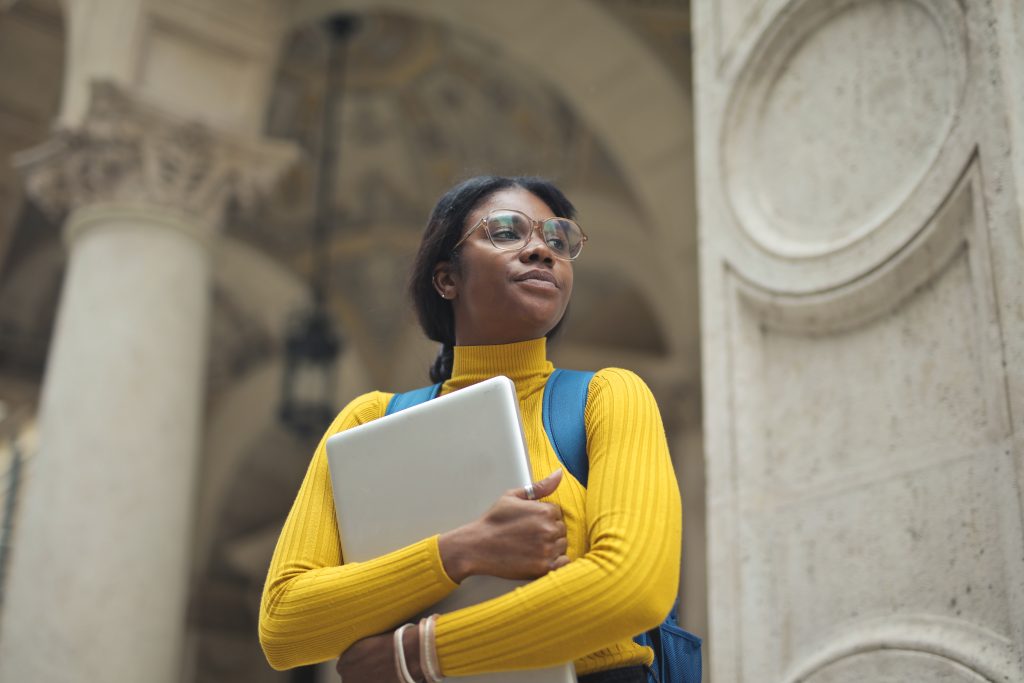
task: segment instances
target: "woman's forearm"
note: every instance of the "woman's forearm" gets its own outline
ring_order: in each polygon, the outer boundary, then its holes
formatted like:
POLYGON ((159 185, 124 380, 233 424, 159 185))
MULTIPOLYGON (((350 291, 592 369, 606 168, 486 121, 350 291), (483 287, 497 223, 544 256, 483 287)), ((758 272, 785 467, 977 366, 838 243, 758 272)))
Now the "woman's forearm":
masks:
POLYGON ((587 552, 562 568, 497 599, 441 616, 437 624, 437 647, 444 674, 455 676, 551 665, 578 658, 629 638, 657 624, 668 614, 677 592, 682 519, 679 494, 656 404, 643 382, 630 372, 605 369, 591 383, 587 422, 590 474, 586 497, 586 519, 590 542, 587 552))
MULTIPOLYGON (((276 545, 261 602, 259 625, 260 640, 269 663, 277 670, 323 661, 336 657, 355 641, 391 628, 448 595, 457 586, 445 573, 435 536, 366 562, 343 564, 325 450, 326 435, 315 454, 276 545)), ((386 398, 375 392, 350 403, 330 428, 328 435, 374 419, 382 413, 386 398)))
POLYGON ((434 537, 370 561, 345 565, 303 569, 294 565, 282 568, 269 579, 264 593, 259 622, 260 640, 270 666, 279 670, 327 660, 337 656, 359 639, 388 630, 419 613, 449 594, 456 585, 446 575, 440 561, 434 537))
MULTIPOLYGON (((438 653, 445 675, 459 676, 514 669, 557 665, 629 638, 656 625, 668 614, 678 589, 678 561, 679 555, 678 528, 653 524, 648 527, 649 533, 634 537, 638 544, 624 543, 612 533, 583 556, 564 567, 499 598, 439 617, 437 643, 438 653), (651 546, 643 545, 649 538, 655 541, 651 546)), ((666 517, 673 514, 670 508, 663 511, 666 517)))

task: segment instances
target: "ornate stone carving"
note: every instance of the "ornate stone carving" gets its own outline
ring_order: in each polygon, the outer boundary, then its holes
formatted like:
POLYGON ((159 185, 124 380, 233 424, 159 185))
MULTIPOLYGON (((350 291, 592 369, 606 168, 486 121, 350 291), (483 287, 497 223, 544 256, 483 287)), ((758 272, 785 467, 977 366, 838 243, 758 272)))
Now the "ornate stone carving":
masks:
POLYGON ((722 140, 722 182, 744 239, 754 247, 736 267, 746 276, 772 290, 805 294, 834 288, 873 270, 913 239, 959 180, 973 153, 974 137, 966 104, 974 95, 967 78, 966 32, 963 11, 955 0, 881 2, 877 0, 804 1, 785 6, 747 56, 728 107, 722 140))
POLYGON ((980 168, 973 166, 936 216, 910 245, 871 274, 833 292, 804 297, 774 294, 733 281, 728 294, 730 412, 723 419, 727 455, 708 458, 713 480, 721 483, 712 492, 712 537, 735 533, 726 554, 713 546, 713 576, 730 571, 735 593, 727 597, 733 615, 782 636, 767 647, 751 638, 739 644, 749 668, 728 680, 754 680, 775 661, 791 671, 778 679, 787 683, 848 683, 865 680, 941 680, 959 683, 1020 680, 1016 580, 1006 570, 1021 553, 1019 490, 1006 472, 1014 472, 1012 386, 1007 382, 1008 352, 1001 340, 1007 338, 991 285, 1000 274, 993 271, 980 168))
MULTIPOLYGON (((721 65, 708 42, 697 40, 697 102, 700 131, 702 376, 707 474, 709 605, 714 679, 743 682, 769 677, 784 683, 851 683, 855 681, 940 680, 961 683, 1024 680, 1021 655, 1021 452, 1014 407, 1020 404, 1020 281, 1019 211, 1010 187, 1012 142, 1005 99, 1016 94, 1000 80, 992 3, 970 0, 765 0, 763 12, 726 16, 746 33, 736 42, 735 60, 721 65)), ((704 0, 695 3, 695 37, 711 33, 714 9, 745 8, 755 2, 704 0)))
MULTIPOLYGON (((981 207, 981 177, 976 163, 972 165, 935 214, 907 245, 866 275, 824 292, 807 294, 793 294, 774 291, 736 277, 736 294, 765 323, 775 329, 800 334, 832 334, 858 328, 900 306, 919 289, 940 276, 952 261, 967 252, 978 261, 971 266, 977 272, 986 274, 988 256, 984 217, 981 207)), ((979 302, 979 309, 989 309, 988 303, 979 302)))
POLYGON ((17 155, 14 162, 25 178, 28 193, 54 220, 81 207, 108 202, 166 208, 203 223, 216 224, 229 197, 237 200, 243 207, 250 206, 256 196, 271 185, 296 156, 291 145, 283 142, 243 140, 213 130, 199 123, 179 120, 151 106, 113 83, 93 83, 90 109, 81 127, 61 130, 45 144, 17 155))
POLYGON ((767 0, 721 0, 714 3, 713 9, 714 15, 714 33, 713 37, 716 57, 720 66, 727 63, 736 50, 738 44, 743 41, 746 35, 759 29, 759 17, 764 14, 769 4, 767 0))
POLYGON ((785 674, 782 679, 786 683, 842 683, 867 680, 940 680, 955 683, 974 683, 1024 680, 1024 675, 1011 642, 1004 637, 964 620, 928 615, 914 615, 863 620, 848 627, 808 658, 802 661, 785 674))

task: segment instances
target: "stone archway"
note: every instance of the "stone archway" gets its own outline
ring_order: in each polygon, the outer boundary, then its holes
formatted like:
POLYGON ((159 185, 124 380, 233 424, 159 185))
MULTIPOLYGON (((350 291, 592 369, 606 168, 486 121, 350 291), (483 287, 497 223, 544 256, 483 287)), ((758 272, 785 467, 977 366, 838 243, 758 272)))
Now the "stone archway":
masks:
POLYGON ((615 23, 605 10, 586 0, 567 0, 554 5, 537 0, 503 4, 499 7, 463 0, 429 4, 412 0, 303 0, 296 3, 290 19, 295 27, 336 13, 392 10, 450 25, 474 35, 498 41, 500 49, 563 94, 580 117, 605 141, 659 234, 677 258, 691 255, 695 242, 692 160, 693 154, 691 100, 639 38, 615 23), (560 42, 571 38, 571 48, 560 52, 557 59, 549 59, 546 53, 532 48, 540 41, 560 42), (657 95, 658 107, 642 106, 652 95, 657 95), (518 37, 530 35, 533 41, 518 37))

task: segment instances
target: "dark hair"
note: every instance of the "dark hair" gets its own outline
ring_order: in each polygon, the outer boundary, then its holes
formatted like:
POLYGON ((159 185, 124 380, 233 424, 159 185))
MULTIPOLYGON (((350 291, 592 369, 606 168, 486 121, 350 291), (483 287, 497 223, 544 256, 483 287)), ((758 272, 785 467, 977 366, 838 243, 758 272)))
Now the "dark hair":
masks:
MULTIPOLYGON (((438 201, 429 218, 413 265, 408 288, 420 325, 427 337, 442 344, 442 348, 429 373, 432 382, 442 382, 450 377, 454 355, 455 335, 455 320, 451 302, 440 297, 433 285, 434 267, 441 261, 449 261, 458 269, 458 256, 452 250, 462 236, 469 213, 489 196, 501 190, 516 187, 526 190, 545 202, 557 216, 575 219, 575 207, 555 185, 538 177, 477 176, 463 181, 450 189, 438 201)), ((563 323, 561 319, 546 336, 552 337, 563 323)))

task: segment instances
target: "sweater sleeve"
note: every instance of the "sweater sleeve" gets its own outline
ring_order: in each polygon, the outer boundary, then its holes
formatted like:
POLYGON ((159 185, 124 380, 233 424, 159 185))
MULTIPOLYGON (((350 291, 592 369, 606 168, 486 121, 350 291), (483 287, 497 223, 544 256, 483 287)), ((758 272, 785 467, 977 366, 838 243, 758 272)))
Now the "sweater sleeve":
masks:
POLYGON ((649 389, 637 375, 621 369, 607 369, 596 374, 590 385, 586 409, 588 452, 590 468, 586 500, 586 513, 589 550, 571 563, 496 599, 438 617, 436 639, 442 673, 454 676, 557 665, 584 656, 614 642, 625 640, 660 623, 670 610, 677 592, 682 523, 680 497, 658 408, 649 389))
POLYGON ((328 436, 382 416, 389 395, 376 392, 356 398, 339 414, 319 444, 275 548, 262 597, 259 621, 259 638, 268 662, 277 670, 324 661, 338 656, 357 640, 392 628, 448 595, 457 586, 444 571, 435 536, 370 561, 343 564, 325 447, 328 436))

